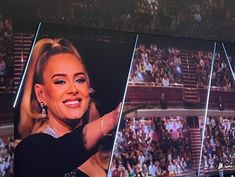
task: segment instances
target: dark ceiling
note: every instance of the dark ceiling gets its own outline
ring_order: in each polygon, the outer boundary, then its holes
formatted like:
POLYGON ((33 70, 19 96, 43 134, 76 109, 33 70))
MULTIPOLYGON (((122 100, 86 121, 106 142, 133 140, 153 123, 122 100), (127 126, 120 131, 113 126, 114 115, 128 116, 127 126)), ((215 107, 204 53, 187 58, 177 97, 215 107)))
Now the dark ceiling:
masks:
POLYGON ((14 20, 19 20, 40 21, 74 25, 106 29, 155 34, 203 39, 229 41, 235 41, 235 11, 235 1, 231 0, 137 0, 84 0, 18 0, 16 1, 12 0, 4 1, 0 2, 0 13, 14 20))

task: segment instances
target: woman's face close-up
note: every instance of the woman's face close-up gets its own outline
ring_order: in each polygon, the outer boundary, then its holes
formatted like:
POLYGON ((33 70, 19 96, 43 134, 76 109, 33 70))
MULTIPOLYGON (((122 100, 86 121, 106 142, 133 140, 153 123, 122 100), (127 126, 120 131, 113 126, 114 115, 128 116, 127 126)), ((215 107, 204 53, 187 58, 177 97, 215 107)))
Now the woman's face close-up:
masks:
POLYGON ((76 56, 68 53, 58 54, 53 56, 49 58, 45 66, 43 74, 44 82, 41 88, 41 92, 43 100, 42 101, 47 105, 48 109, 48 117, 63 120, 69 119, 72 120, 76 119, 80 119, 88 109, 89 99, 89 89, 88 78, 87 73, 82 63, 78 60, 76 56))

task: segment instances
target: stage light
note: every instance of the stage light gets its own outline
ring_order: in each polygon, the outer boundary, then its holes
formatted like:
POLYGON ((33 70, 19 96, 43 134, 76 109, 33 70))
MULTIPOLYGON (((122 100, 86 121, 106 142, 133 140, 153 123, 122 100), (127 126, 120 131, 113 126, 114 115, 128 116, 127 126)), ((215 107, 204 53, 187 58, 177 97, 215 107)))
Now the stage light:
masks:
POLYGON ((176 69, 177 73, 182 74, 182 70, 181 70, 180 66, 176 66, 176 69))

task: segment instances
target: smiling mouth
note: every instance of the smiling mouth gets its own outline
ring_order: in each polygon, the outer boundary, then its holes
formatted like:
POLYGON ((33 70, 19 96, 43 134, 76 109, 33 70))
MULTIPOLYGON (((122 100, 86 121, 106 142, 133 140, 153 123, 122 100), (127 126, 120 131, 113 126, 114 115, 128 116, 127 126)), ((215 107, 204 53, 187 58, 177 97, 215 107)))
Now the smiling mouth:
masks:
POLYGON ((66 106, 73 107, 80 107, 81 101, 83 99, 78 98, 80 99, 74 100, 70 100, 64 101, 64 103, 66 106))

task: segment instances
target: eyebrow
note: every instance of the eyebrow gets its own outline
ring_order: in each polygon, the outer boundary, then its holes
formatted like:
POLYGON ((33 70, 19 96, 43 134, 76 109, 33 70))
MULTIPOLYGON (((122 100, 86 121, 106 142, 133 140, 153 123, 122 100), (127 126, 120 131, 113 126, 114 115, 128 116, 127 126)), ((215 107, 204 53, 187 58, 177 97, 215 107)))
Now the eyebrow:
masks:
MULTIPOLYGON (((52 75, 51 79, 53 79, 55 77, 65 77, 68 75, 63 73, 60 73, 52 75)), ((87 76, 86 75, 84 72, 79 72, 74 74, 75 77, 81 75, 87 76)))

